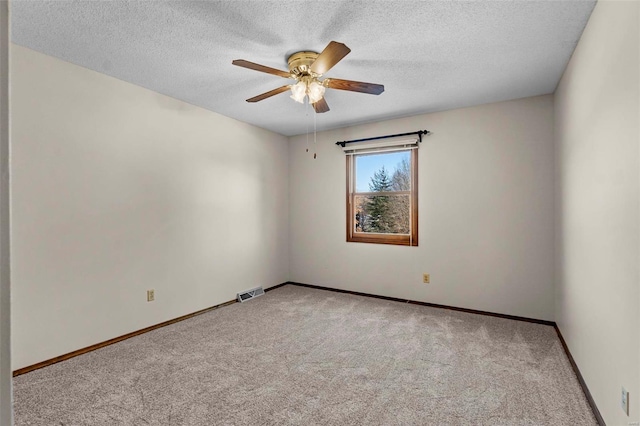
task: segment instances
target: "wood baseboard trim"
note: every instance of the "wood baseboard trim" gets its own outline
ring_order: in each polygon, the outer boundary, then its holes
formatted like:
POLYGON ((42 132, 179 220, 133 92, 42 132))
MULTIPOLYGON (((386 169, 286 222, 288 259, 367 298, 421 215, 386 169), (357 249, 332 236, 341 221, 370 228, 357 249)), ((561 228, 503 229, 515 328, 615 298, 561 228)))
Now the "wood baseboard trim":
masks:
POLYGON ((540 324, 551 326, 555 326, 555 322, 551 321, 503 314, 477 310, 444 305, 398 298, 365 293, 319 286, 294 282, 289 282, 289 284, 305 287, 342 293, 374 298, 412 304, 456 311, 482 315, 514 320, 540 324))
MULTIPOLYGON (((122 341, 151 331, 163 327, 191 318, 222 307, 237 303, 235 299, 188 314, 157 324, 117 337, 80 349, 28 366, 13 371, 13 377, 17 376, 42 368, 73 358, 122 341)), ((266 289, 265 293, 288 284, 285 282, 266 289)))
POLYGON ((556 324, 553 325, 557 334, 564 350, 568 358, 574 372, 578 380, 588 402, 597 421, 600 426, 607 426, 595 402, 579 369, 564 339, 560 330, 556 324))
POLYGON ((285 282, 280 284, 279 284, 266 289, 263 291, 267 292, 271 291, 286 285, 290 283, 289 282, 285 282))

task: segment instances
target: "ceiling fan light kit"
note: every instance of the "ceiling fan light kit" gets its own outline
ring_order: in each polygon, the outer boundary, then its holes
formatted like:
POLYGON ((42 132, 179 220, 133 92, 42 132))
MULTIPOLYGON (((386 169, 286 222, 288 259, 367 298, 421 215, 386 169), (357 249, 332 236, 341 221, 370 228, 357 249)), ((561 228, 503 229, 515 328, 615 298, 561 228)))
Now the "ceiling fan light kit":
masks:
POLYGON ((308 96, 310 104, 315 104, 323 98, 325 91, 325 87, 316 79, 309 76, 305 76, 300 78, 297 84, 290 85, 292 94, 290 97, 300 103, 304 103, 305 97, 308 96))
POLYGON ((296 80, 296 83, 278 88, 246 100, 249 102, 257 102, 286 91, 291 90, 291 98, 298 103, 303 103, 307 97, 310 104, 312 104, 316 113, 323 113, 330 110, 324 98, 326 88, 358 92, 378 95, 384 91, 383 85, 348 80, 334 79, 327 78, 323 80, 319 79, 348 54, 351 50, 342 43, 331 41, 320 54, 312 51, 302 51, 292 54, 287 60, 289 72, 272 68, 244 60, 233 60, 232 64, 238 66, 296 80))

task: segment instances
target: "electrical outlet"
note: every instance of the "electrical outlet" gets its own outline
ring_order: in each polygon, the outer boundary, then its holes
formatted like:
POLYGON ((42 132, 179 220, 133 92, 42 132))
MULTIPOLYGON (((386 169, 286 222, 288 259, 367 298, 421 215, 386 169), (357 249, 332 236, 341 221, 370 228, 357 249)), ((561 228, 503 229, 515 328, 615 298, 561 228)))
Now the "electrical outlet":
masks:
POLYGON ((428 283, 426 284, 430 283, 430 274, 424 273, 423 276, 423 283, 428 283))
POLYGON ((629 416, 629 393, 624 389, 626 388, 622 387, 621 398, 621 406, 626 415, 629 416))
POLYGON ((151 290, 147 290, 147 301, 150 302, 154 301, 155 299, 155 292, 152 288, 151 290))

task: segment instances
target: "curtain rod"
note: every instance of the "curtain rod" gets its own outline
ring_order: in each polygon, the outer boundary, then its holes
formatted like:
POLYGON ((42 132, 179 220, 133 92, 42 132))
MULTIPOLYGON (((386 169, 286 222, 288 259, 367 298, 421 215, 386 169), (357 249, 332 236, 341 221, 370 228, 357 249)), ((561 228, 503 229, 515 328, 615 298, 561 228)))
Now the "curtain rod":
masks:
POLYGON ((419 136, 419 141, 422 142, 422 136, 431 133, 427 130, 422 130, 418 131, 399 134, 390 135, 374 137, 354 140, 336 142, 336 145, 342 146, 344 148, 346 143, 352 143, 368 141, 373 140, 383 139, 403 136, 414 135, 414 134, 419 136))

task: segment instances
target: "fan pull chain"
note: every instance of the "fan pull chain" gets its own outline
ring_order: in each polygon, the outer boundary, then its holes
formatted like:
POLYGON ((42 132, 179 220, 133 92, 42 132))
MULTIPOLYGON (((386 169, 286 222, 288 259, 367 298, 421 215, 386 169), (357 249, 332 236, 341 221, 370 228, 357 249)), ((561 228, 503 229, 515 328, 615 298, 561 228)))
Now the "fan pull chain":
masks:
POLYGON ((313 155, 314 161, 317 157, 317 134, 316 119, 317 113, 314 113, 314 157, 313 155))
POLYGON ((305 108, 305 113, 306 133, 306 151, 308 154, 309 150, 309 122, 308 117, 310 106, 307 102, 307 106, 305 108))

